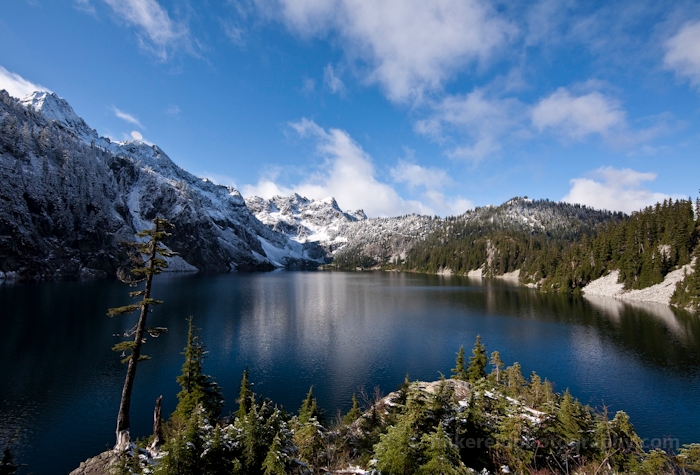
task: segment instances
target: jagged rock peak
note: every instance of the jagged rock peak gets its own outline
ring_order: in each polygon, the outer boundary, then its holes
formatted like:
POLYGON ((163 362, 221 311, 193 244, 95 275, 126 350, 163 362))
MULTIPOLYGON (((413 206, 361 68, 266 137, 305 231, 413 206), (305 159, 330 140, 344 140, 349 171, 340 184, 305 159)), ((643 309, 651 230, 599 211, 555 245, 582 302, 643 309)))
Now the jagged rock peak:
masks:
POLYGON ((38 91, 21 101, 2 91, 0 95, 0 243, 0 277, 14 276, 21 280, 35 280, 115 275, 121 267, 128 264, 128 257, 119 242, 133 240, 135 232, 151 227, 152 218, 159 215, 176 226, 166 245, 180 254, 168 260, 169 269, 176 271, 223 271, 280 267, 315 267, 324 262, 323 250, 314 243, 302 244, 270 229, 254 217, 237 191, 194 176, 178 166, 159 147, 138 141, 114 142, 99 136, 77 115, 66 101, 51 93, 38 91))
POLYGON ((67 127, 73 129, 83 138, 88 140, 99 138, 96 130, 90 128, 82 118, 78 116, 68 102, 54 93, 43 91, 36 91, 20 100, 20 103, 26 107, 41 113, 47 120, 54 120, 61 123, 67 127))
POLYGON ((247 206, 256 217, 271 229, 285 234, 297 242, 317 242, 329 252, 346 242, 343 234, 338 232, 344 225, 368 219, 363 211, 344 212, 333 197, 316 200, 305 197, 293 192, 290 196, 274 196, 268 200, 254 196, 245 199, 247 206))

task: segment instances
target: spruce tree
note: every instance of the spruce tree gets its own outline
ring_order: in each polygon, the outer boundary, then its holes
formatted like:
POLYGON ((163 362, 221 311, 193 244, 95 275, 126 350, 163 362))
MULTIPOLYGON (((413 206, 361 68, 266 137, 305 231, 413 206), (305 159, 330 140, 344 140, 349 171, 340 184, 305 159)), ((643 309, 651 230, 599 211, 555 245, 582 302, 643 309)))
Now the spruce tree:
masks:
POLYGON ((500 356, 500 352, 495 351, 491 353, 490 363, 493 367, 493 371, 492 374, 495 374, 495 380, 496 384, 500 384, 501 375, 504 365, 503 361, 502 361, 500 356))
POLYGON ((487 357, 485 346, 482 344, 480 335, 477 335, 476 341, 472 352, 473 356, 469 358, 468 376, 469 382, 475 382, 482 378, 486 377, 487 357))
POLYGON ((314 417, 318 418, 319 412, 317 408, 317 404, 316 399, 313 395, 313 386, 311 386, 308 393, 299 410, 299 422, 303 424, 307 423, 314 417))
POLYGON ((352 396, 352 407, 348 413, 343 417, 343 423, 347 425, 351 424, 359 418, 362 414, 357 397, 354 393, 352 396))
POLYGON ((452 368, 451 371, 453 375, 451 378, 465 381, 469 380, 469 375, 467 371, 466 366, 464 354, 464 348, 463 344, 460 348, 456 358, 456 364, 455 368, 452 368))
POLYGON ((223 397, 217 383, 210 376, 203 374, 202 363, 206 353, 204 346, 196 335, 191 315, 188 320, 188 332, 187 343, 182 354, 185 356, 181 374, 176 379, 182 390, 177 394, 178 402, 174 416, 184 420, 188 419, 193 410, 201 406, 205 416, 212 424, 219 417, 223 403, 223 397))
POLYGON ((528 384, 522 374, 522 370, 521 366, 517 361, 511 366, 505 369, 505 373, 507 384, 508 390, 513 397, 519 396, 524 387, 528 384))
POLYGON ((286 475, 286 466, 285 462, 288 457, 283 452, 282 444, 278 432, 275 436, 262 466, 264 475, 286 475))
POLYGON ((581 436, 580 413, 579 402, 573 398, 568 389, 567 389, 562 397, 558 411, 556 415, 556 420, 560 434, 565 444, 569 445, 573 443, 579 444, 581 436))
POLYGON ((251 388, 251 385, 249 381, 249 371, 247 366, 244 370, 241 382, 239 396, 238 400, 239 406, 236 416, 241 420, 245 418, 254 404, 254 394, 251 388))
POLYGON ((435 432, 423 435, 421 441, 424 447, 424 453, 428 461, 419 467, 418 475, 460 475, 470 473, 461 461, 458 448, 452 443, 443 430, 442 424, 438 424, 435 432))
POLYGON ((378 470, 382 473, 402 475, 415 473, 418 466, 420 453, 418 445, 414 439, 414 424, 410 417, 404 416, 394 425, 389 427, 386 433, 380 435, 380 440, 374 447, 374 457, 377 461, 376 466, 378 470))
POLYGON ((172 234, 168 232, 174 227, 164 219, 155 217, 153 221, 155 227, 150 230, 143 230, 136 235, 140 238, 148 238, 143 242, 135 242, 127 244, 135 251, 132 260, 136 266, 130 272, 135 277, 127 276, 121 279, 132 286, 144 281, 146 286, 141 290, 130 292, 132 298, 143 297, 140 301, 134 304, 109 309, 107 316, 126 315, 140 310, 140 314, 137 324, 125 333, 126 338, 133 336, 133 340, 122 341, 114 346, 112 350, 120 352, 125 356, 122 362, 128 364, 117 420, 115 450, 123 452, 130 443, 129 431, 130 427, 129 412, 132 392, 138 363, 149 358, 141 353, 141 347, 147 331, 154 338, 168 330, 160 327, 146 329, 147 318, 150 308, 163 302, 151 298, 151 294, 153 277, 168 267, 164 258, 176 255, 159 243, 172 234), (142 256, 146 256, 145 263, 142 256))

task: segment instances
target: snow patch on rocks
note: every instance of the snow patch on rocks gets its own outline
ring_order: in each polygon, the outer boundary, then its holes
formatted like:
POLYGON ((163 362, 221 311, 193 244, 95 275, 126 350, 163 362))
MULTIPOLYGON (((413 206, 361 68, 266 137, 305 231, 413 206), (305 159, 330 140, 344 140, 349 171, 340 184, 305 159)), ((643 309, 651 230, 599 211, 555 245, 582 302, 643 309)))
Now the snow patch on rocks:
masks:
POLYGON ((619 277, 619 270, 612 271, 607 275, 599 278, 591 282, 582 289, 584 295, 610 297, 625 300, 655 303, 669 306, 671 297, 676 289, 676 284, 684 279, 687 274, 693 271, 693 262, 667 274, 663 282, 643 289, 635 290, 624 290, 624 284, 618 283, 619 277))
POLYGON ((520 269, 519 269, 514 270, 514 271, 502 274, 503 275, 494 275, 495 278, 497 278, 509 281, 519 283, 520 269))

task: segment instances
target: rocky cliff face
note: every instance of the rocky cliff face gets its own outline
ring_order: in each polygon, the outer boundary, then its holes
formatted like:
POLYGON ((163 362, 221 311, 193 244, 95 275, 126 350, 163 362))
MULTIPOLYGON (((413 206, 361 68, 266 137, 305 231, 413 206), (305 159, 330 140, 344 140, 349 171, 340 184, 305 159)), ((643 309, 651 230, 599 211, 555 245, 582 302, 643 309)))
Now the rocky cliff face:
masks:
POLYGON ((150 220, 158 214, 176 225, 176 231, 166 244, 181 255, 170 261, 170 270, 226 271, 240 269, 270 269, 276 267, 314 267, 323 262, 323 251, 315 244, 294 241, 264 225, 252 215, 238 191, 194 176, 177 166, 160 148, 140 142, 115 143, 101 137, 78 116, 66 101, 53 94, 36 93, 20 102, 1 90, 0 98, 0 277, 13 277, 26 280, 99 276, 112 276, 126 261, 120 241, 133 239, 136 232, 151 225, 150 220))
POLYGON ((362 210, 351 212, 343 212, 333 197, 322 200, 311 200, 294 193, 290 197, 276 196, 268 200, 255 196, 246 199, 246 204, 259 220, 273 230, 285 234, 291 239, 300 243, 318 243, 328 256, 347 242, 345 228, 351 223, 367 221, 367 217, 362 210))
POLYGON ((410 215, 388 218, 367 218, 363 211, 346 212, 341 210, 334 198, 313 200, 294 194, 288 197, 276 196, 269 200, 258 197, 246 198, 246 203, 257 218, 271 229, 286 234, 293 240, 303 243, 317 243, 326 252, 327 260, 336 259, 360 259, 364 257, 371 258, 379 262, 402 259, 415 242, 425 237, 442 220, 426 216, 410 215))

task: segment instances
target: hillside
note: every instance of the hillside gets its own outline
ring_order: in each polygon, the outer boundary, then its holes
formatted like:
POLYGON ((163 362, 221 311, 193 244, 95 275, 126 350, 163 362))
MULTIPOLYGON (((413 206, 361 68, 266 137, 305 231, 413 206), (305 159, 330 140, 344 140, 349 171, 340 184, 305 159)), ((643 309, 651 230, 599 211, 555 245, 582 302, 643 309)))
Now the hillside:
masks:
POLYGON ((604 223, 622 219, 622 214, 596 210, 581 206, 542 200, 530 200, 526 198, 515 198, 501 205, 477 208, 460 216, 447 218, 441 221, 434 231, 409 251, 401 265, 401 269, 435 273, 448 270, 456 274, 464 274, 481 268, 484 276, 499 275, 517 270, 522 266, 530 250, 545 243, 567 243, 587 233, 595 232, 596 227, 604 223))
POLYGON ((20 101, 1 91, 0 97, 0 277, 24 280, 113 276, 125 262, 126 256, 119 243, 124 240, 133 240, 136 232, 148 227, 156 215, 165 218, 177 226, 170 246, 181 255, 170 260, 170 269, 216 272, 244 269, 271 269, 277 267, 317 266, 323 262, 323 251, 312 243, 304 244, 289 240, 285 235, 269 229, 252 215, 238 191, 196 177, 174 164, 162 149, 138 141, 117 143, 100 136, 76 114, 67 102, 54 94, 36 93, 20 101))
POLYGON ((700 301, 700 280, 694 271, 700 249, 700 200, 694 204, 691 200, 667 200, 628 216, 561 203, 515 199, 499 207, 480 208, 455 218, 447 218, 440 227, 408 253, 401 269, 432 273, 445 272, 465 275, 475 271, 484 276, 497 276, 518 271, 520 283, 535 285, 546 291, 580 293, 587 285, 591 294, 673 304, 686 308, 697 309, 700 301))
POLYGON ((120 473, 153 473, 167 475, 188 473, 270 475, 325 473, 330 474, 448 474, 453 475, 509 473, 535 473, 545 475, 576 473, 617 474, 655 474, 696 473, 700 466, 700 445, 672 446, 672 438, 659 447, 644 441, 638 436, 628 415, 623 410, 612 414, 583 405, 567 391, 559 393, 553 391, 551 382, 533 373, 526 379, 517 361, 506 368, 498 351, 488 354, 478 336, 470 359, 466 360, 463 347, 458 353, 451 379, 430 382, 405 380, 399 389, 383 397, 380 393, 352 395, 353 407, 344 415, 340 413, 332 421, 318 410, 312 387, 295 416, 254 392, 246 369, 241 381, 238 412, 227 417, 219 418, 221 394, 210 395, 205 390, 213 381, 211 377, 197 373, 198 386, 189 389, 180 381, 183 389, 178 395, 178 406, 168 422, 165 438, 158 443, 149 438, 123 453, 106 452, 81 464, 71 475, 90 475, 110 470, 120 473), (676 449, 671 455, 663 449, 676 449))

